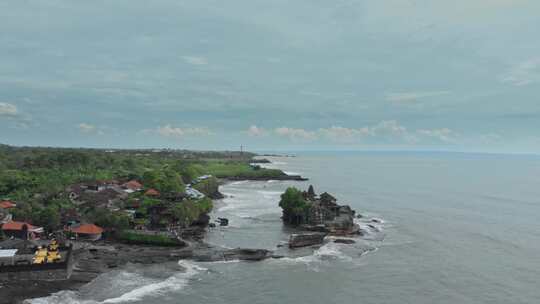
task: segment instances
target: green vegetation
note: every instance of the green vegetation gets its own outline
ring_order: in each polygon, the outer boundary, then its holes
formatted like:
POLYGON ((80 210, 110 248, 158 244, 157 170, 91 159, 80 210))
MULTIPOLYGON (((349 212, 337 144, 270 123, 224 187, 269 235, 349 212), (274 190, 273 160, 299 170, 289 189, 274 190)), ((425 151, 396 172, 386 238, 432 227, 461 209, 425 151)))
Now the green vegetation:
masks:
POLYGON ((310 205, 309 204, 304 197, 302 191, 294 187, 290 187, 281 195, 281 199, 278 205, 284 210, 300 214, 304 212, 309 209, 310 205))
POLYGON ((210 174, 214 177, 195 183, 192 187, 209 196, 218 192, 218 178, 267 178, 284 176, 282 171, 250 167, 250 162, 254 154, 234 152, 201 152, 165 150, 161 151, 143 150, 117 150, 111 151, 92 149, 84 149, 15 147, 0 145, 0 199, 8 199, 17 203, 17 207, 11 210, 15 220, 27 221, 51 231, 63 228, 63 214, 71 210, 79 212, 83 220, 95 223, 105 228, 120 230, 130 226, 135 222, 122 212, 114 212, 106 208, 95 208, 91 205, 85 206, 75 206, 68 197, 66 190, 69 186, 80 183, 92 183, 102 180, 117 180, 121 181, 138 180, 144 185, 145 189, 154 188, 161 193, 160 199, 147 198, 140 193, 131 194, 126 200, 114 204, 115 210, 138 205, 137 213, 142 216, 147 216, 148 209, 159 204, 165 199, 166 206, 178 220, 195 219, 202 213, 207 212, 212 208, 211 200, 189 201, 179 202, 178 199, 185 190, 185 184, 192 183, 197 177, 210 174))
POLYGON ((214 162, 206 164, 206 170, 207 174, 210 174, 219 178, 234 177, 244 178, 267 177, 279 177, 285 174, 280 170, 272 169, 255 169, 251 167, 248 163, 242 162, 214 162))
POLYGON ((194 185, 193 184, 193 188, 206 195, 211 197, 217 193, 219 188, 219 182, 217 178, 213 176, 211 177, 206 179, 199 182, 194 185))
POLYGON ((182 225, 186 226, 198 219, 200 215, 205 214, 209 212, 213 209, 213 204, 211 199, 207 198, 205 198, 195 201, 189 200, 173 204, 169 209, 174 218, 178 220, 182 225))
POLYGON ((96 225, 110 229, 121 230, 129 228, 130 224, 130 219, 124 214, 111 212, 110 210, 102 208, 94 208, 87 213, 88 220, 96 224, 96 225))
POLYGON ((161 234, 154 235, 139 233, 132 231, 122 231, 115 235, 116 239, 131 244, 145 245, 162 246, 180 246, 185 245, 177 240, 161 234))
POLYGON ((290 187, 281 195, 281 199, 279 205, 283 210, 283 216, 285 221, 292 224, 296 224, 301 222, 308 216, 307 213, 309 212, 310 206, 309 202, 305 199, 302 191, 294 187, 290 187))
POLYGON ((156 189, 163 194, 179 193, 183 193, 185 190, 185 186, 181 177, 179 173, 169 168, 165 168, 160 170, 149 170, 145 172, 142 177, 142 181, 144 185, 148 188, 152 188, 156 189))

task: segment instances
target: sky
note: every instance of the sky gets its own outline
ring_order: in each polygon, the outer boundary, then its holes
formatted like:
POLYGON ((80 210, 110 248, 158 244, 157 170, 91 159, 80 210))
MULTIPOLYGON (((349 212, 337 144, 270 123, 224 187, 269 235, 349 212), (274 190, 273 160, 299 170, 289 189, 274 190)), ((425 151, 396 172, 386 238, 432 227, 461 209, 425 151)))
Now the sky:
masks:
POLYGON ((15 145, 132 148, 238 149, 241 144, 248 150, 436 150, 529 153, 537 153, 540 148, 540 0, 333 0, 265 0, 152 0, 6 0, 0 2, 0 143, 15 145))

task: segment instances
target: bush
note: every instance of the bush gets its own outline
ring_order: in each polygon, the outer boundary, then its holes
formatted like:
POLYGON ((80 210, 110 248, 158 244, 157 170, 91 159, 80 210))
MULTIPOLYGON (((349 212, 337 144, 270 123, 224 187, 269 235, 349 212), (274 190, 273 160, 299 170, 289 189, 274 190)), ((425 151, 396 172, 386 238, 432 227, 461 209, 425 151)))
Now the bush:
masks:
POLYGON ((185 226, 189 226, 192 222, 196 220, 203 214, 209 213, 213 208, 213 203, 211 199, 207 198, 205 198, 195 201, 189 200, 174 204, 170 209, 171 214, 179 221, 185 226))
POLYGON ((123 231, 116 234, 116 238, 121 241, 131 244, 145 245, 162 246, 181 246, 185 245, 185 244, 176 239, 174 239, 162 234, 154 235, 138 233, 130 231, 123 231))
POLYGON ((309 210, 310 205, 308 203, 304 198, 302 191, 298 189, 293 187, 289 187, 281 196, 281 201, 280 199, 279 205, 284 211, 295 214, 302 214, 309 210))

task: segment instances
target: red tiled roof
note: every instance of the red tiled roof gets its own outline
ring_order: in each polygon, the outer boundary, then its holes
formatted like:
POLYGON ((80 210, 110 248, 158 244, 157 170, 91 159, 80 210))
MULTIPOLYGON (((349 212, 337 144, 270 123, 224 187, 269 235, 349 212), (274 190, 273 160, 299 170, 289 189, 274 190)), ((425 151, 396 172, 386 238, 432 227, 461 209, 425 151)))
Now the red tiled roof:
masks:
POLYGON ((0 208, 4 209, 8 209, 16 207, 16 204, 10 201, 1 201, 0 204, 0 208))
POLYGON ((145 194, 145 195, 150 196, 159 196, 160 194, 160 192, 154 189, 150 189, 146 191, 145 194))
POLYGON ((18 231, 22 230, 23 227, 26 223, 28 230, 33 230, 37 228, 39 228, 27 223, 23 222, 11 221, 4 224, 3 223, 2 230, 14 230, 18 231))
POLYGON ((125 187, 132 190, 137 190, 142 188, 143 186, 142 184, 135 180, 132 180, 124 184, 124 188, 125 187))
POLYGON ((104 230, 100 227, 93 224, 83 224, 79 226, 72 228, 68 228, 67 231, 69 231, 80 234, 101 234, 104 230))

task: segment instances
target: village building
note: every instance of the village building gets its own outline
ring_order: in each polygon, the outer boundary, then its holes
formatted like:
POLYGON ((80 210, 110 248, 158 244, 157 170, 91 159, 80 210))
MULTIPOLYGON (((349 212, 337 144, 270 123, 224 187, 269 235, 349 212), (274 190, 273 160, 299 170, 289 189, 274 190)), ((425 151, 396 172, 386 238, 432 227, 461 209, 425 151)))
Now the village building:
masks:
POLYGON ((11 237, 28 240, 34 240, 39 239, 42 234, 44 233, 44 229, 41 227, 37 227, 32 225, 28 223, 15 221, 10 221, 2 225, 2 231, 6 236, 11 237))
POLYGON ((123 184, 122 187, 124 190, 124 191, 128 193, 132 193, 140 191, 143 189, 143 185, 137 181, 136 180, 132 180, 128 182, 123 184))
POLYGON ((144 195, 147 196, 159 197, 160 196, 160 192, 155 189, 151 188, 152 189, 147 190, 144 195))
POLYGON ((12 216, 8 211, 7 209, 1 209, 0 207, 0 225, 11 221, 12 220, 12 216))
POLYGON ((100 239, 104 230, 100 227, 93 224, 77 224, 79 225, 74 225, 66 227, 65 230, 66 232, 73 233, 76 239, 81 240, 96 241, 100 239))
POLYGON ((70 188, 69 197, 74 204, 78 206, 86 205, 90 207, 99 208, 117 209, 117 205, 121 202, 128 198, 128 193, 126 193, 118 186, 112 186, 103 189, 99 191, 90 190, 89 188, 82 187, 80 185, 70 188))
POLYGON ((6 200, 7 201, 0 201, 0 209, 11 209, 16 207, 16 204, 14 202, 6 200))

